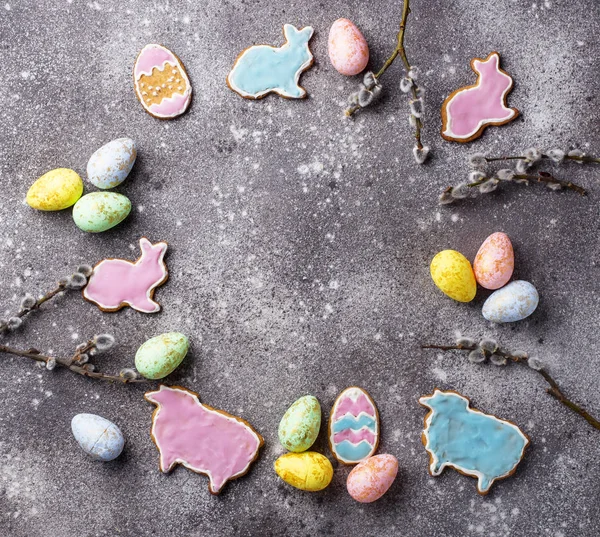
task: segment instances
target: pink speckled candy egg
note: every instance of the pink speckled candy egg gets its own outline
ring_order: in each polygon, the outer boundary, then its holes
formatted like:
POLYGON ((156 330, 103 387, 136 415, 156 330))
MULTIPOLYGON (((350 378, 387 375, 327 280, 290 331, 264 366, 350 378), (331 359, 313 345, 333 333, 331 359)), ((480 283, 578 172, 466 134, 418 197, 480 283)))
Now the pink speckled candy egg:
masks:
POLYGON ((396 477, 398 469, 398 461, 393 455, 385 454, 373 456, 359 463, 349 474, 347 480, 347 489, 352 498, 361 503, 370 503, 375 501, 385 494, 391 486, 396 477))
POLYGON ((477 282, 483 287, 487 289, 494 290, 501 288, 510 280, 514 269, 514 253, 512 244, 508 236, 504 233, 500 232, 496 232, 489 236, 480 247, 473 264, 473 268, 477 282))
POLYGON ((363 71, 367 65, 369 58, 369 48, 366 40, 356 25, 349 20, 344 18, 340 18, 333 23, 330 30, 328 47, 329 55, 332 64, 339 73, 348 76, 356 75, 363 71))

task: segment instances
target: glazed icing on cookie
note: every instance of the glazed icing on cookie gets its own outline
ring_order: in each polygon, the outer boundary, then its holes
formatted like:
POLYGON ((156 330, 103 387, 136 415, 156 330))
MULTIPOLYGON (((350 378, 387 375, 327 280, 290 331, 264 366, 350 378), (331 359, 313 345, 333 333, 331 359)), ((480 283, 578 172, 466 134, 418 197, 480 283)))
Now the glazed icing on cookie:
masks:
POLYGON ((134 68, 134 80, 136 93, 145 110, 155 117, 169 119, 176 117, 186 111, 191 101, 192 93, 192 87, 184 67, 176 56, 163 46, 156 44, 149 44, 144 47, 137 58, 134 68))
POLYGON ((84 298, 98 305, 104 311, 115 311, 125 306, 129 306, 138 311, 145 313, 154 313, 160 311, 160 305, 152 299, 155 288, 165 282, 168 277, 168 271, 163 259, 167 249, 167 244, 163 242, 152 244, 145 238, 140 238, 141 257, 134 263, 121 259, 106 259, 96 265, 87 285, 83 291, 84 298))
POLYGON ((500 58, 498 53, 493 52, 485 60, 477 59, 472 60, 471 67, 478 76, 477 85, 461 88, 449 96, 444 103, 442 109, 443 126, 442 131, 443 137, 448 140, 463 142, 469 141, 479 136, 487 126, 505 124, 517 117, 519 113, 517 109, 506 107, 506 97, 512 88, 513 82, 512 78, 499 67, 500 58))
POLYGON ((145 393, 145 398, 158 406, 154 413, 151 433, 160 453, 160 470, 167 473, 177 464, 181 464, 194 472, 206 474, 209 478, 209 489, 211 493, 218 494, 226 482, 246 473, 252 463, 257 459, 259 450, 263 443, 262 437, 248 424, 240 418, 233 416, 200 403, 196 394, 184 388, 160 386, 159 390, 145 393))
POLYGON ((283 27, 286 43, 278 48, 267 45, 259 45, 250 47, 240 54, 227 78, 228 86, 234 91, 245 98, 256 99, 263 97, 269 93, 274 92, 284 97, 293 98, 304 98, 307 92, 297 84, 301 73, 312 65, 313 59, 308 43, 313 34, 313 27, 308 27, 298 30, 293 25, 287 24, 283 27))
POLYGON ((333 406, 329 423, 329 442, 332 453, 340 462, 347 464, 355 464, 371 456, 377 449, 379 433, 379 422, 377 410, 372 400, 366 391, 358 387, 350 387, 343 391, 339 396, 333 406))
POLYGON ((515 424, 470 408, 468 398, 454 392, 444 392, 436 389, 433 395, 421 397, 418 402, 431 410, 425 420, 425 429, 423 433, 423 442, 430 457, 430 473, 434 476, 439 475, 447 465, 464 474, 478 478, 477 490, 481 494, 487 494, 494 481, 511 475, 522 458, 529 441, 527 437, 515 424))

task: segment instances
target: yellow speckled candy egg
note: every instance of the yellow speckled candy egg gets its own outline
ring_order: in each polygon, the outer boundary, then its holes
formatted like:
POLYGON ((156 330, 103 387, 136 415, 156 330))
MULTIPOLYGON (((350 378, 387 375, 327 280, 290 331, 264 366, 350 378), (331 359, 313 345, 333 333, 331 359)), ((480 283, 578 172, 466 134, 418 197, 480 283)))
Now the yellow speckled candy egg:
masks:
POLYGON ((454 250, 445 250, 438 253, 433 259, 430 266, 431 277, 438 288, 448 296, 453 299, 460 302, 469 302, 474 299, 476 292, 476 281, 474 273, 470 263, 466 257, 460 253, 454 250))
POLYGON ((359 463, 349 474, 347 480, 347 489, 350 495, 357 501, 363 503, 370 503, 375 501, 385 494, 394 482, 398 471, 398 461, 393 455, 385 454, 380 454, 366 459, 359 463))
POLYGON ((323 490, 330 484, 333 477, 333 468, 329 460, 324 456, 318 453, 310 451, 300 453, 288 453, 281 456, 275 461, 274 466, 277 475, 285 482, 298 489, 312 492, 323 490))
POLYGON ((75 171, 65 168, 59 168, 50 171, 38 178, 29 189, 27 193, 26 200, 27 204, 35 209, 45 211, 57 211, 65 209, 75 204, 83 194, 83 183, 81 178, 75 171))

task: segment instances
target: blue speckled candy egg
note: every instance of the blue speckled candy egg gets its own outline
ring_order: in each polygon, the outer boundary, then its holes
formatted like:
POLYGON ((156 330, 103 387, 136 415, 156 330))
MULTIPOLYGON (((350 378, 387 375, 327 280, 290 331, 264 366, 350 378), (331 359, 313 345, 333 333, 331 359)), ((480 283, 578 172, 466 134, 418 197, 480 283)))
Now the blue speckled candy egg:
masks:
POLYGON ((482 309, 482 313, 486 320, 498 323, 516 322, 525 318, 532 314, 538 306, 539 298, 537 290, 531 283, 521 280, 517 280, 512 282, 491 294, 484 304, 482 309))
POLYGON ((72 419, 71 426, 73 434, 82 449, 96 460, 103 461, 110 461, 118 457, 122 452, 124 445, 124 438, 122 433, 118 427, 108 420, 100 416, 92 414, 83 413, 77 415, 72 419))
POLYGON ((113 140, 100 148, 92 155, 87 164, 87 176, 89 181, 97 187, 101 189, 108 189, 116 187, 126 179, 132 168, 135 162, 137 154, 135 143, 132 139, 126 137, 113 140))

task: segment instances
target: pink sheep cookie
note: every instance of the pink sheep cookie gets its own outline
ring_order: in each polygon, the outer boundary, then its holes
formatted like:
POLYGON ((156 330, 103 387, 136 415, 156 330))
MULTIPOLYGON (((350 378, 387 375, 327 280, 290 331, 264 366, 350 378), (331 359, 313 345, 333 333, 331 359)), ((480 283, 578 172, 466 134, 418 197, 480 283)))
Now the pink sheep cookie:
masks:
POLYGON ((460 88, 451 94, 444 102, 442 106, 442 137, 447 140, 465 143, 480 137, 485 128, 491 125, 503 125, 515 119, 519 114, 518 109, 507 107, 506 99, 513 86, 513 80, 507 73, 500 68, 500 57, 497 52, 493 52, 485 59, 476 58, 471 61, 471 68, 478 75, 476 84, 460 88))
POLYGON ((145 399, 157 406, 153 414, 151 435, 160 452, 160 470, 168 474, 178 463, 195 472, 209 476, 209 492, 217 495, 228 481, 246 474, 258 456, 264 439, 243 419, 200 403, 197 393, 178 386, 168 387, 162 384, 159 389, 145 394, 145 399))
POLYGON ((160 305, 153 300, 154 290, 168 279, 168 271, 163 259, 167 249, 167 243, 163 242, 153 244, 143 236, 140 240, 141 257, 134 263, 123 259, 105 259, 96 265, 87 285, 83 291, 83 297, 87 300, 94 303, 103 311, 116 311, 125 306, 129 306, 143 313, 155 313, 160 311, 160 305))

